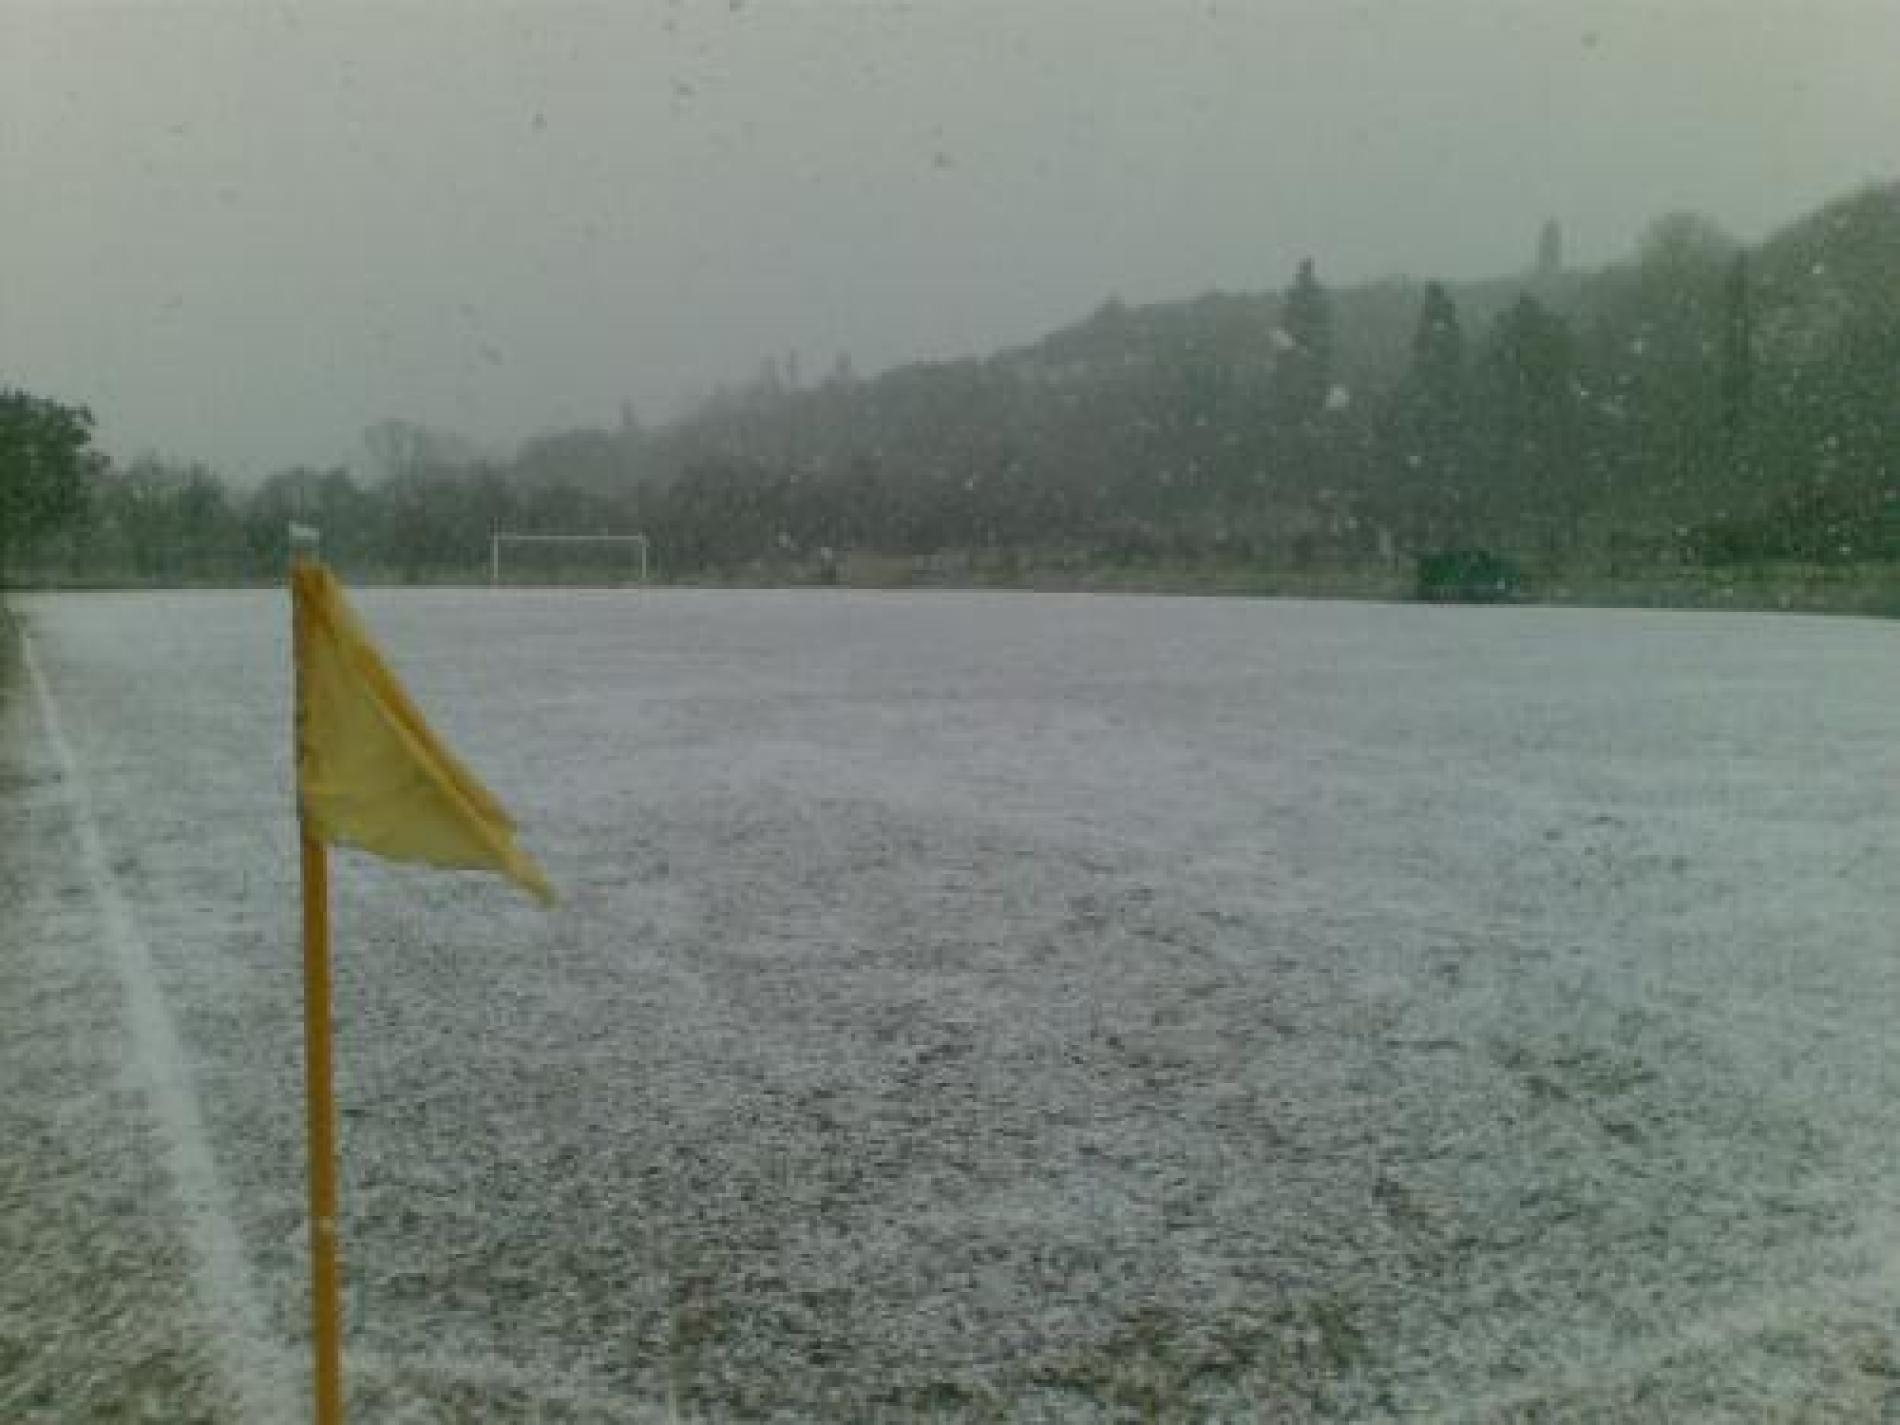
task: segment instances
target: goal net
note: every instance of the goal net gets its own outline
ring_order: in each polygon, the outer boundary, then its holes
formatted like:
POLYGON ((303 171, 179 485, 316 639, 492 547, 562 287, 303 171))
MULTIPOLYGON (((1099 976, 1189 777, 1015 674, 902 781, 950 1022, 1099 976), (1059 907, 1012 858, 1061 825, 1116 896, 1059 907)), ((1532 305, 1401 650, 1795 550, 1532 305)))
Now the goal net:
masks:
POLYGON ((491 535, 490 570, 492 586, 578 585, 615 586, 647 583, 650 576, 650 544, 647 536, 639 534, 541 534, 496 532, 491 535))

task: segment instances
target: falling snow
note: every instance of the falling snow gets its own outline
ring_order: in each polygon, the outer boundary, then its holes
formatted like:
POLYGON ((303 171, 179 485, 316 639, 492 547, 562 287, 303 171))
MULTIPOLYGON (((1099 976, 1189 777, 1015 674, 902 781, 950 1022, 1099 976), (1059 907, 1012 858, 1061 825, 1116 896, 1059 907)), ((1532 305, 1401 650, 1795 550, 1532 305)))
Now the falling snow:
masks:
MULTIPOLYGON (((496 883, 340 857, 336 875, 351 1380, 367 1420, 1384 1418, 1650 1420, 1878 1413, 1899 1367, 1890 1350, 1900 1303, 1900 1057, 1894 1050, 1899 665, 1891 626, 1852 620, 968 594, 528 593, 369 593, 361 602, 426 709, 517 813, 565 899, 544 916, 496 883)), ((111 883, 148 948, 272 1346, 294 1361, 304 1342, 294 837, 286 763, 287 613, 280 594, 180 594, 19 600, 62 718, 111 883)), ((126 1055, 99 888, 78 873, 74 798, 15 679, 0 810, 8 835, 6 976, 38 976, 37 1040, 7 1039, 12 1059, 126 1055)), ((0 1351, 53 1349, 107 1377, 159 1334, 204 1419, 219 1410, 215 1309, 142 1320, 112 1265, 148 1259, 209 1291, 147 1182, 170 1130, 134 1096, 113 1101, 85 1180, 146 1206, 85 1219, 103 1271, 93 1314, 30 1313, 1 1294, 0 1351)))

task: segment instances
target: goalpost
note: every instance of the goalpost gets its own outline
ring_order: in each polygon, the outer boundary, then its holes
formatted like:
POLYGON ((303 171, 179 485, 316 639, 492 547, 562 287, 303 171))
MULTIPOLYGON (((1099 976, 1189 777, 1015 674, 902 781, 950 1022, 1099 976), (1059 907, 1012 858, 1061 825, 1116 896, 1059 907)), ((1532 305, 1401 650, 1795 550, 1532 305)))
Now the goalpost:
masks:
POLYGON ((561 572, 580 578, 549 579, 545 582, 648 583, 650 574, 650 540, 643 534, 520 533, 496 531, 491 534, 490 569, 491 587, 499 587, 503 581, 504 549, 540 547, 550 555, 562 556, 558 561, 545 558, 539 564, 544 575, 556 561, 564 566, 561 572), (632 578, 607 576, 627 568, 626 561, 631 558, 632 578))

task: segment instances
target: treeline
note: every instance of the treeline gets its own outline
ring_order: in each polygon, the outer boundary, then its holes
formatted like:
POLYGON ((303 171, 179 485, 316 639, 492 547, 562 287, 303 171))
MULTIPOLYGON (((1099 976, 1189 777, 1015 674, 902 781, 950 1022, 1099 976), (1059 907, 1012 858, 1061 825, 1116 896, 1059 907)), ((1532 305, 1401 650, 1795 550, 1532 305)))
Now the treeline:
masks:
POLYGON ((1116 301, 1032 346, 977 360, 917 365, 861 381, 844 361, 812 383, 787 359, 669 425, 566 432, 533 440, 506 459, 484 458, 454 437, 391 421, 367 433, 365 472, 292 470, 238 493, 204 470, 146 462, 87 471, 84 510, 58 537, 35 541, 34 569, 50 578, 155 580, 274 578, 291 518, 322 526, 331 557, 364 577, 427 581, 475 576, 494 530, 647 533, 662 576, 677 578, 826 578, 870 555, 918 564, 953 556, 1004 573, 1052 565, 1168 574, 1230 565, 1297 571, 1355 567, 1689 569, 1773 562, 1862 563, 1899 558, 1900 184, 1858 192, 1749 249, 1694 215, 1659 220, 1627 261, 1591 273, 1566 269, 1553 225, 1521 277, 1473 285, 1393 281, 1333 292, 1317 262, 1302 263, 1283 292, 1130 308, 1116 301))
POLYGON ((84 509, 85 478, 105 468, 103 459, 92 449, 93 417, 87 410, 15 388, 0 386, 0 581, 4 581, 8 555, 64 527, 84 509))

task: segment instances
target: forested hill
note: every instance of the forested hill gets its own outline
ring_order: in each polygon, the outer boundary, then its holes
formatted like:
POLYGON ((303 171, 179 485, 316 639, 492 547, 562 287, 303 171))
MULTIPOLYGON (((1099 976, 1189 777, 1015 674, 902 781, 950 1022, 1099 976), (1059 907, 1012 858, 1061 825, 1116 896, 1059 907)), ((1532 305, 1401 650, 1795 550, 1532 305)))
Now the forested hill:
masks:
POLYGON ((1198 569, 1256 569, 1297 587, 1302 571, 1409 569, 1418 556, 1475 549, 1520 568, 1712 569, 1769 563, 1887 565, 1899 560, 1900 182, 1852 193, 1749 248, 1693 214, 1660 218, 1624 260, 1589 272, 1564 266, 1554 225, 1518 273, 1475 285, 1400 279, 1334 289, 1319 253, 1276 289, 1133 307, 1111 300, 1076 324, 988 358, 917 364, 861 380, 843 359, 818 379, 778 360, 673 423, 544 435, 504 460, 481 459, 455 439, 394 420, 370 432, 371 473, 288 471, 241 498, 207 475, 147 464, 99 474, 89 519, 62 545, 59 558, 151 568, 153 549, 237 549, 232 559, 274 560, 291 514, 324 523, 340 561, 395 578, 449 577, 481 560, 491 528, 645 531, 670 577, 790 579, 921 568, 1008 579, 1054 568, 1178 583, 1198 569))

